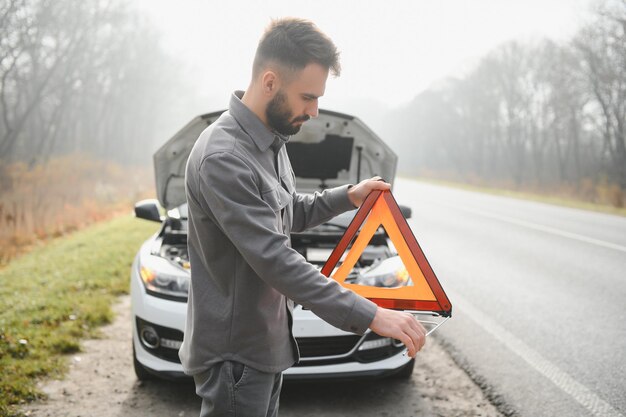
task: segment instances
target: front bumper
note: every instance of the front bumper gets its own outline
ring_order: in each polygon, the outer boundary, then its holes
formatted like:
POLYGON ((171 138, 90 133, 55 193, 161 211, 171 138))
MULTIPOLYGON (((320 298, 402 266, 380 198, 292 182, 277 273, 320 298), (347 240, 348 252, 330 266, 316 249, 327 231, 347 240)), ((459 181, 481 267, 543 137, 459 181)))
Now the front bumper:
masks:
POLYGON ((133 344, 136 358, 140 364, 153 374, 165 376, 170 373, 173 377, 185 375, 179 361, 164 360, 156 355, 140 341, 137 318, 177 332, 181 335, 183 334, 187 311, 187 303, 159 298, 148 294, 139 276, 135 258, 135 262, 131 268, 131 304, 133 339, 133 344))
MULTIPOLYGON (((297 307, 294 311, 293 332, 296 339, 318 340, 322 341, 323 357, 318 354, 320 346, 316 346, 312 349, 301 346, 301 362, 283 372, 286 380, 354 379, 383 377, 401 371, 411 359, 402 355, 400 346, 390 342, 387 347, 367 350, 358 350, 362 342, 379 337, 373 334, 363 337, 355 336, 337 329, 321 320, 311 312, 297 307), (349 346, 334 352, 333 346, 328 346, 330 338, 338 339, 347 338, 355 341, 349 346)), ((131 287, 133 333, 133 344, 137 361, 149 372, 168 379, 188 378, 184 373, 177 355, 177 348, 170 342, 173 340, 182 341, 187 309, 187 303, 159 298, 147 293, 135 268, 132 268, 131 287), (167 341, 169 345, 158 349, 146 347, 145 340, 140 340, 140 326, 148 326, 157 329, 161 341, 167 341), (165 348, 172 350, 164 353, 165 348)))

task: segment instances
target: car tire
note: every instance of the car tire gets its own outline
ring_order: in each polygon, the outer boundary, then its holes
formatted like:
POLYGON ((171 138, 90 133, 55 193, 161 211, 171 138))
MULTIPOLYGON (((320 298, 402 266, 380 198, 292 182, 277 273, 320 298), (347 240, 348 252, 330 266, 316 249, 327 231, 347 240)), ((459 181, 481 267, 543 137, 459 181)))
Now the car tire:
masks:
POLYGON ((137 360, 135 351, 134 342, 133 344, 133 365, 136 376, 139 381, 144 381, 153 380, 157 378, 151 373, 137 360))
POLYGON ((396 377, 400 379, 410 379, 412 375, 414 369, 415 363, 415 359, 412 359, 412 360, 402 367, 400 371, 396 374, 396 377))

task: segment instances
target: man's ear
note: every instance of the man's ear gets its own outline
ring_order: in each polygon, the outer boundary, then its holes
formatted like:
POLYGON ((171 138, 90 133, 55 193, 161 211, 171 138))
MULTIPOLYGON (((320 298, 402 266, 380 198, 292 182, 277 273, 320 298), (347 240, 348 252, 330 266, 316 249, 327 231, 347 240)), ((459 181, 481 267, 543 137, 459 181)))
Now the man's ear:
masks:
POLYGON ((276 91, 278 91, 280 81, 278 76, 276 72, 272 70, 268 70, 263 73, 261 81, 262 84, 263 94, 267 96, 273 96, 276 91))

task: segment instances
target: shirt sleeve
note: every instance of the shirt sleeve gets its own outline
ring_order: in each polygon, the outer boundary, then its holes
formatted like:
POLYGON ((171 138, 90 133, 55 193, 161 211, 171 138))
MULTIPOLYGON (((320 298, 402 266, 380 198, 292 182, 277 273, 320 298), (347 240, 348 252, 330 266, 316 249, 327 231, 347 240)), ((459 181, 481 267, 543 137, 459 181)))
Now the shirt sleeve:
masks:
POLYGON ((311 195, 300 194, 295 192, 293 194, 293 216, 292 231, 296 232, 300 232, 323 223, 340 214, 346 211, 355 209, 348 197, 347 193, 349 185, 345 185, 336 188, 325 190, 321 193, 317 192, 311 195))
MULTIPOLYGON (((289 298, 309 309, 328 323, 343 330, 361 334, 366 331, 374 317, 377 308, 374 303, 345 288, 322 274, 296 251, 290 247, 288 237, 278 231, 276 227, 276 214, 270 205, 263 199, 253 170, 239 156, 226 152, 210 154, 202 162, 199 168, 198 196, 204 199, 214 216, 218 225, 259 277, 269 285, 289 298)), ((332 208, 334 198, 340 199, 341 189, 330 193, 328 198, 321 199, 332 208)))

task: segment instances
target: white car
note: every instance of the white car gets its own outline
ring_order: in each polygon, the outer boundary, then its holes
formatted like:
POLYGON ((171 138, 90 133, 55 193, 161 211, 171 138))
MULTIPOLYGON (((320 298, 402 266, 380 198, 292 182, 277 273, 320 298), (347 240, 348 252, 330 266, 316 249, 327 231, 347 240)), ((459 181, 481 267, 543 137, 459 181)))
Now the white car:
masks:
MULTIPOLYGON (((185 326, 186 306, 190 278, 187 250, 187 210, 184 191, 184 172, 187 158, 195 141, 203 130, 217 119, 222 111, 196 117, 156 152, 154 158, 158 200, 145 200, 135 204, 136 217, 163 223, 161 229, 142 244, 131 268, 131 286, 134 366, 137 377, 142 380, 158 376, 170 379, 184 377, 178 354, 185 326), (161 216, 161 207, 168 211, 166 216, 161 216)), ((286 145, 297 179, 298 193, 311 193, 326 188, 359 181, 377 174, 393 184, 398 156, 359 119, 345 114, 321 110, 318 118, 310 120, 286 145)), ((309 311, 297 305, 293 317, 293 332, 299 347, 301 359, 297 364, 284 372, 285 379, 318 379, 378 377, 392 375, 410 377, 415 361, 403 354, 404 347, 399 341, 381 337, 369 331, 363 336, 347 333, 328 324, 309 311)), ((410 278, 381 226, 361 256, 348 280, 354 283, 390 287, 410 284, 410 278)), ((356 211, 351 211, 306 232, 291 234, 292 246, 320 270, 343 234, 356 211)), ((410 209, 401 207, 405 217, 410 217, 410 209)))

